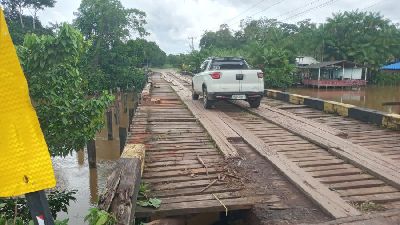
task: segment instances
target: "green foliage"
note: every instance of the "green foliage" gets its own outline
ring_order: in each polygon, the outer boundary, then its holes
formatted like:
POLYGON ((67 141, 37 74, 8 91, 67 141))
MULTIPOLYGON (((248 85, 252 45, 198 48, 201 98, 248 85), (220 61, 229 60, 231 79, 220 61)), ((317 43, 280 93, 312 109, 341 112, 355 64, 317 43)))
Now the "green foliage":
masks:
MULTIPOLYGON (((17 198, 0 198, 0 225, 5 224, 7 225, 6 221, 12 221, 15 217, 18 222, 17 224, 27 224, 31 219, 31 217, 27 205, 25 197, 19 197, 17 198)), ((70 191, 66 190, 59 191, 61 190, 55 190, 48 193, 48 199, 51 212, 54 218, 56 218, 58 212, 67 212, 67 208, 69 205, 70 201, 74 201, 76 200, 74 196, 77 192, 75 189, 70 191)), ((7 223, 12 225, 13 223, 7 223)))
POLYGON ((400 56, 400 51, 398 47, 400 43, 400 32, 395 25, 378 13, 370 13, 355 11, 347 12, 334 14, 333 17, 328 19, 324 29, 324 35, 326 44, 325 51, 328 57, 329 58, 350 60, 362 64, 370 65, 373 69, 377 69, 382 64, 395 58, 400 56))
POLYGON ((256 45, 249 49, 251 62, 258 67, 262 69, 265 75, 264 74, 265 87, 271 87, 285 89, 289 87, 294 84, 294 78, 293 74, 295 71, 295 67, 291 60, 290 53, 286 50, 275 48, 269 48, 262 45, 256 45))
POLYGON ((161 205, 161 200, 156 198, 149 198, 148 196, 150 193, 150 188, 148 184, 143 182, 140 185, 138 197, 137 202, 138 205, 144 207, 148 207, 159 208, 161 205))
POLYGON ((134 86, 137 91, 140 91, 144 84, 146 78, 143 70, 138 69, 146 65, 155 66, 160 66, 164 64, 166 56, 156 43, 147 41, 141 38, 148 35, 144 27, 146 23, 146 14, 138 9, 134 9, 124 8, 119 0, 83 0, 76 14, 77 18, 74 22, 76 26, 80 29, 86 39, 90 40, 93 44, 80 64, 80 67, 86 72, 88 89, 93 93, 99 91, 119 88, 123 89, 129 89, 134 86), (127 40, 133 35, 141 37, 135 40, 127 40))
POLYGON ((87 141, 93 138, 96 133, 103 127, 103 115, 108 105, 112 102, 113 98, 110 94, 104 92, 96 98, 88 98, 86 90, 84 77, 79 71, 78 66, 81 57, 88 47, 88 43, 84 41, 82 35, 76 30, 68 25, 64 24, 55 36, 44 36, 30 35, 26 37, 23 47, 19 48, 20 58, 29 84, 30 94, 37 112, 41 126, 52 155, 65 156, 75 150, 82 149, 87 141))
MULTIPOLYGON (((285 23, 274 19, 263 18, 256 20, 251 19, 242 21, 240 30, 233 32, 225 25, 221 26, 219 30, 214 32, 206 31, 200 41, 200 54, 205 52, 207 56, 243 56, 254 66, 263 70, 266 75, 265 79, 267 87, 286 88, 294 83, 293 77, 295 56, 311 56, 320 61, 335 60, 349 60, 368 67, 374 74, 382 64, 400 59, 400 31, 398 26, 378 13, 372 13, 356 11, 335 14, 324 24, 318 25, 307 19, 294 24, 285 23)), ((168 56, 166 61, 172 64, 181 64, 197 66, 192 60, 194 53, 183 56, 168 56)), ((396 80, 396 76, 388 77, 379 75, 374 81, 384 83, 396 80)))
POLYGON ((143 207, 148 207, 159 208, 161 205, 161 200, 156 198, 150 198, 146 200, 139 200, 138 199, 137 204, 143 207))
POLYGON ((116 223, 116 220, 114 216, 103 210, 101 210, 97 208, 93 208, 89 209, 89 214, 85 217, 84 221, 89 223, 89 225, 112 225, 116 223))
POLYGON ((52 30, 48 28, 44 28, 36 16, 37 11, 44 9, 46 7, 53 7, 55 1, 51 0, 0 0, 0 4, 1 2, 5 8, 5 12, 6 20, 8 25, 9 31, 13 40, 14 44, 19 45, 23 43, 26 34, 34 33, 39 35, 48 34, 52 34, 52 30), (24 12, 32 11, 25 8, 32 8, 33 15, 25 15, 24 12))
POLYGON ((48 200, 50 209, 53 217, 56 218, 58 212, 68 212, 68 208, 70 200, 71 201, 76 201, 76 198, 73 196, 77 194, 77 190, 70 190, 72 191, 64 190, 54 190, 47 195, 48 200))
POLYGON ((375 77, 374 75, 373 82, 374 84, 383 85, 400 85, 400 73, 396 72, 393 72, 379 71, 375 77))

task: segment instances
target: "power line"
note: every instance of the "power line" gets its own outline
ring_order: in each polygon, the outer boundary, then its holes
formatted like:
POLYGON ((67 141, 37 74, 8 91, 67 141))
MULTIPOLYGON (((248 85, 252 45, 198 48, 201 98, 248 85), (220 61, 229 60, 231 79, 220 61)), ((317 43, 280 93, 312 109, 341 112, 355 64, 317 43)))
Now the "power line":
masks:
POLYGON ((339 0, 329 0, 327 1, 322 3, 314 7, 309 8, 303 11, 288 17, 282 20, 284 21, 293 20, 291 19, 297 18, 310 12, 314 10, 315 10, 325 7, 338 1, 339 0))
POLYGON ((252 15, 253 16, 254 16, 271 8, 283 2, 284 1, 286 0, 281 0, 279 1, 278 1, 275 3, 271 5, 266 8, 265 8, 258 12, 252 15))
POLYGON ((231 22, 237 18, 241 15, 249 11, 260 4, 266 0, 262 0, 254 4, 245 10, 241 12, 235 16, 230 19, 226 20, 225 24, 226 23, 228 23, 228 21, 231 22))
POLYGON ((293 13, 309 6, 313 5, 313 4, 318 2, 322 0, 315 0, 313 1, 312 1, 301 7, 293 10, 288 11, 282 14, 281 14, 275 18, 279 18, 284 16, 289 15, 293 13))
MULTIPOLYGON (((259 11, 254 14, 253 14, 249 17, 253 17, 258 14, 262 12, 264 12, 273 7, 285 1, 286 0, 280 0, 274 3, 274 4, 267 6, 269 7, 263 8, 263 9, 259 11)), ((239 22, 231 23, 230 25, 236 24, 241 22, 242 21, 237 21, 239 22)))
POLYGON ((384 1, 382 0, 378 0, 380 1, 377 1, 371 5, 361 9, 361 11, 367 10, 381 3, 382 2, 384 1))

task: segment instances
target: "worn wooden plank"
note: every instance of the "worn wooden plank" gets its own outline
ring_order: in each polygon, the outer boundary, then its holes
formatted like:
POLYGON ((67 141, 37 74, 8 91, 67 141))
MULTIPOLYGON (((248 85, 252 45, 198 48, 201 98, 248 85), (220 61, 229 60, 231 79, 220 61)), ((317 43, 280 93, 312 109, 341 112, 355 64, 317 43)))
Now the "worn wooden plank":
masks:
POLYGON ((329 184, 342 182, 351 181, 357 181, 362 180, 373 179, 374 177, 368 174, 356 174, 358 175, 354 175, 336 176, 326 177, 318 178, 322 183, 326 183, 329 184))
MULTIPOLYGON (((225 209, 215 198, 210 200, 197 201, 189 202, 181 202, 173 203, 162 205, 159 209, 155 210, 146 208, 139 208, 137 212, 137 217, 145 217, 156 216, 160 217, 164 216, 183 215, 197 213, 216 212, 221 211, 225 211, 225 209)), ((243 198, 225 199, 221 201, 227 206, 229 211, 233 210, 242 209, 251 209, 254 203, 261 203, 263 202, 268 203, 268 202, 272 203, 276 201, 270 201, 267 199, 261 198, 257 198, 245 197, 243 198)))
POLYGON ((388 186, 382 186, 378 187, 372 187, 358 188, 346 190, 335 190, 342 196, 360 196, 365 195, 378 194, 389 193, 398 192, 398 190, 392 187, 388 186))
POLYGON ((317 129, 314 127, 300 121, 276 112, 270 107, 263 107, 259 109, 254 109, 248 108, 242 103, 234 103, 237 105, 259 116, 272 123, 276 124, 289 131, 304 138, 309 141, 328 150, 328 151, 345 160, 350 162, 358 167, 363 169, 396 187, 400 188, 400 168, 397 162, 372 151, 364 147, 355 144, 348 140, 343 139, 323 130, 317 129))
POLYGON ((374 194, 366 195, 354 196, 346 197, 347 200, 353 202, 361 203, 369 201, 369 202, 373 202, 378 203, 380 204, 389 202, 400 201, 400 192, 395 192, 393 193, 388 193, 374 194))
POLYGON ((172 87, 180 98, 186 105, 193 114, 199 121, 207 131, 218 147, 225 156, 227 158, 234 158, 239 157, 239 155, 234 147, 228 140, 230 138, 238 138, 238 135, 234 132, 224 123, 219 119, 217 117, 213 117, 208 111, 203 109, 200 103, 197 104, 191 101, 191 93, 188 89, 178 82, 171 76, 163 76, 166 80, 173 83, 172 87))
POLYGON ((250 145, 264 157, 270 161, 277 168, 296 186, 301 190, 312 200, 328 213, 335 218, 338 218, 350 216, 359 215, 360 212, 343 200, 338 194, 333 192, 314 178, 304 171, 297 165, 285 157, 277 153, 276 149, 277 147, 272 148, 259 138, 250 132, 242 125, 225 114, 221 112, 216 112, 223 120, 227 124, 235 131, 250 145))
MULTIPOLYGON (((364 215, 345 218, 339 219, 332 221, 322 223, 314 224, 315 225, 399 225, 400 223, 400 211, 399 209, 396 209, 392 210, 388 210, 388 211, 369 214, 364 214, 364 215)), ((308 223, 306 224, 299 224, 302 225, 311 225, 308 223)))
POLYGON ((382 181, 380 180, 360 180, 358 181, 354 181, 337 183, 329 184, 329 186, 331 189, 338 190, 354 188, 360 188, 375 187, 382 186, 386 184, 382 181))

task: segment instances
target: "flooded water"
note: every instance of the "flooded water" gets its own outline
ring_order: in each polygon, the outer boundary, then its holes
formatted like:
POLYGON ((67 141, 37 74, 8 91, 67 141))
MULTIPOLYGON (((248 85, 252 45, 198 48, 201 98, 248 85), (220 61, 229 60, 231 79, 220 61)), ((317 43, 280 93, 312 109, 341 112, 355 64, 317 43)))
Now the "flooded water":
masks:
POLYGON ((395 113, 400 114, 400 105, 382 105, 388 102, 397 102, 400 104, 400 86, 378 86, 371 85, 358 89, 344 89, 338 88, 334 89, 316 88, 307 88, 303 87, 299 88, 292 88, 288 89, 288 92, 327 100, 331 100, 344 103, 350 104, 362 107, 367 108, 378 110, 391 113, 395 113))
MULTIPOLYGON (((109 139, 107 123, 103 130, 97 134, 95 140, 96 146, 97 168, 93 169, 89 169, 86 149, 77 152, 65 158, 57 157, 53 158, 53 164, 57 180, 57 187, 64 188, 71 190, 73 189, 78 190, 76 202, 71 202, 68 213, 60 213, 57 219, 69 218, 69 224, 78 225, 84 225, 84 217, 88 214, 88 209, 97 205, 98 197, 102 191, 106 183, 107 178, 111 173, 116 161, 120 156, 120 140, 119 136, 120 128, 128 128, 129 124, 129 109, 133 109, 134 103, 133 94, 122 94, 111 109, 112 113, 112 140, 107 140, 109 139)), ((106 114, 103 119, 106 121, 106 114)))

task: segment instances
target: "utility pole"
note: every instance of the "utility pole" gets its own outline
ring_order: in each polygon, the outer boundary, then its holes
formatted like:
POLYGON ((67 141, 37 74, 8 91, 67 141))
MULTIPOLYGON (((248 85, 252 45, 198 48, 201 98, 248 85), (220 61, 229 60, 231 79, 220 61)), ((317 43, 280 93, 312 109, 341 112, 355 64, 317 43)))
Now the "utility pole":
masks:
POLYGON ((194 48, 194 41, 195 37, 188 37, 189 40, 191 40, 191 43, 189 43, 192 53, 195 49, 194 48))

